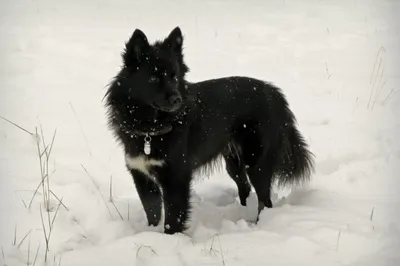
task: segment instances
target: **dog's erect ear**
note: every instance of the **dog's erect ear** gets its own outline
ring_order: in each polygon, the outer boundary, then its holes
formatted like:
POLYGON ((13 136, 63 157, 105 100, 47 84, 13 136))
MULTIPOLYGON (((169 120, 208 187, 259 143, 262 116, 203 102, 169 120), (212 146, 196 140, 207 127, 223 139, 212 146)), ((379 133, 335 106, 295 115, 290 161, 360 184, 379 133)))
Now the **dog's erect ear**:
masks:
POLYGON ((179 27, 175 27, 177 28, 174 28, 166 39, 164 43, 176 53, 181 54, 182 52, 183 38, 182 33, 179 27))
POLYGON ((147 52, 150 45, 149 44, 147 38, 144 33, 140 30, 136 29, 133 33, 130 39, 125 45, 125 51, 123 55, 124 62, 127 66, 133 62, 140 63, 141 59, 146 53, 147 52))

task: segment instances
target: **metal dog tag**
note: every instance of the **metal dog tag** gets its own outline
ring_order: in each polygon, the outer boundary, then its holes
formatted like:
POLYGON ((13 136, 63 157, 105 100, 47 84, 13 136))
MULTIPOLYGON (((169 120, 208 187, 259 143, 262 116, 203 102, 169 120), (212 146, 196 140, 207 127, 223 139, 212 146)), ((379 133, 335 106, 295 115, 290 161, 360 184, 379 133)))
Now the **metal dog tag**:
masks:
POLYGON ((147 134, 144 139, 144 152, 146 155, 150 155, 151 151, 151 137, 147 134))

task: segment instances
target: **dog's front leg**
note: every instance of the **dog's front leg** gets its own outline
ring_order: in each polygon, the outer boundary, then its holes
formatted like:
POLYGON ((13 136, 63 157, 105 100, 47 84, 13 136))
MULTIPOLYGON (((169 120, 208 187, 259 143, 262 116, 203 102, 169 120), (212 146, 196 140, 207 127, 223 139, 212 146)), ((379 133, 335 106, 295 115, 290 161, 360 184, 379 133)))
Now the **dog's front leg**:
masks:
POLYGON ((135 170, 130 170, 139 196, 146 214, 149 226, 154 225, 152 226, 156 226, 159 224, 161 217, 162 201, 161 194, 160 190, 158 186, 150 177, 143 173, 139 171, 135 170))
POLYGON ((164 177, 162 184, 164 202, 165 218, 165 222, 164 227, 165 233, 170 234, 181 232, 187 229, 186 224, 188 217, 190 205, 189 203, 190 191, 190 187, 191 175, 189 174, 186 175, 176 174, 170 172, 169 175, 164 177))

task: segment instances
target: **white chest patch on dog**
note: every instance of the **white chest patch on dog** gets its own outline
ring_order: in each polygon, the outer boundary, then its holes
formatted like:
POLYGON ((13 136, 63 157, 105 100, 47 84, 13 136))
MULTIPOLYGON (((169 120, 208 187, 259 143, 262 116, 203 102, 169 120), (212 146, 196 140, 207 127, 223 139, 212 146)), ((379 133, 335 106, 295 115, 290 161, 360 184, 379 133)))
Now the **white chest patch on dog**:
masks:
POLYGON ((129 169, 132 170, 136 170, 141 172, 148 176, 148 177, 152 178, 150 171, 151 168, 156 166, 160 167, 164 165, 164 160, 159 160, 148 158, 144 155, 140 155, 135 157, 131 157, 130 155, 126 154, 125 159, 126 164, 129 169))

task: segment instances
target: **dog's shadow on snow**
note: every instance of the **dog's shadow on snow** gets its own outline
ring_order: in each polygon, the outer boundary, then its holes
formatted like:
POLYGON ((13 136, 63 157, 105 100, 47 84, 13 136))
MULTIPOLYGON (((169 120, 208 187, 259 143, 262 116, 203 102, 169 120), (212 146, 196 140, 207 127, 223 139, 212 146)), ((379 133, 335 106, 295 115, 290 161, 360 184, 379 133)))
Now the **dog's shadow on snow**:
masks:
POLYGON ((192 212, 190 222, 191 230, 200 226, 210 230, 220 231, 224 224, 225 223, 236 223, 242 220, 250 224, 255 222, 257 217, 257 198, 253 190, 247 200, 247 206, 242 206, 239 201, 237 189, 233 188, 220 186, 215 187, 214 184, 213 189, 204 193, 193 191, 191 199, 192 205, 192 212))
MULTIPOLYGON (((210 235, 217 233, 229 232, 246 229, 251 230, 252 227, 256 226, 255 222, 257 218, 258 200, 253 190, 247 200, 247 206, 242 206, 239 201, 237 189, 232 187, 214 184, 206 190, 192 190, 191 195, 191 212, 188 224, 189 228, 186 234, 190 236, 196 235, 199 231, 203 232, 206 231, 210 235)), ((307 189, 298 189, 291 191, 286 191, 283 196, 275 192, 272 193, 272 201, 275 209, 287 204, 292 205, 303 205, 302 202, 306 205, 309 197, 313 197, 312 192, 307 189)), ((131 223, 137 233, 149 231, 163 233, 163 218, 159 226, 155 227, 150 227, 146 225, 147 223, 144 212, 139 201, 134 201, 131 206, 135 209, 133 214, 136 218, 131 223)), ((264 209, 263 212, 268 211, 268 209, 264 209)))
MULTIPOLYGON (((212 190, 205 193, 192 192, 192 213, 190 222, 191 232, 201 226, 207 229, 216 231, 216 232, 233 230, 247 227, 250 229, 256 225, 258 206, 258 199, 253 189, 247 199, 246 207, 240 204, 238 193, 236 188, 227 187, 214 185, 212 190)), ((295 205, 309 197, 309 189, 298 189, 290 190, 285 191, 271 192, 271 198, 274 208, 279 208, 286 204, 295 205)), ((262 212, 269 211, 265 207, 262 212)))
MULTIPOLYGON (((208 191, 198 191, 195 189, 191 191, 191 209, 188 222, 188 229, 186 234, 190 236, 194 234, 198 230, 213 232, 219 232, 229 225, 233 226, 240 221, 241 223, 251 225, 255 223, 257 216, 257 206, 258 202, 256 194, 252 191, 247 200, 247 206, 242 206, 239 201, 237 189, 220 185, 214 185, 208 191)), ((130 223, 136 233, 149 232, 163 232, 163 217, 160 223, 157 227, 147 226, 147 222, 143 208, 139 200, 132 200, 130 203, 130 223)))
MULTIPOLYGON (((231 186, 213 184, 199 189, 194 189, 191 193, 191 215, 188 223, 189 229, 183 234, 194 240, 210 239, 217 234, 222 234, 236 232, 250 231, 259 228, 256 224, 258 199, 253 190, 247 200, 247 206, 242 206, 239 201, 237 189, 231 186)), ((163 217, 158 227, 148 226, 146 216, 140 201, 138 198, 132 199, 117 199, 114 203, 119 215, 115 213, 112 224, 110 221, 100 222, 100 226, 91 229, 86 235, 96 235, 95 239, 80 235, 73 238, 65 244, 64 249, 69 251, 71 243, 80 244, 90 239, 91 243, 101 242, 105 240, 118 239, 141 234, 148 232, 163 234, 163 217), (110 229, 104 231, 105 223, 110 229), (117 219, 120 214, 121 219, 117 219)), ((323 204, 323 199, 326 198, 326 193, 318 190, 301 189, 298 189, 287 192, 283 197, 281 193, 274 192, 272 195, 272 201, 275 209, 281 208, 285 205, 298 206, 310 206, 318 204, 323 204)), ((276 213, 275 210, 268 209, 264 209, 260 217, 260 221, 264 224, 269 221, 263 221, 263 213, 268 212, 276 213)))

